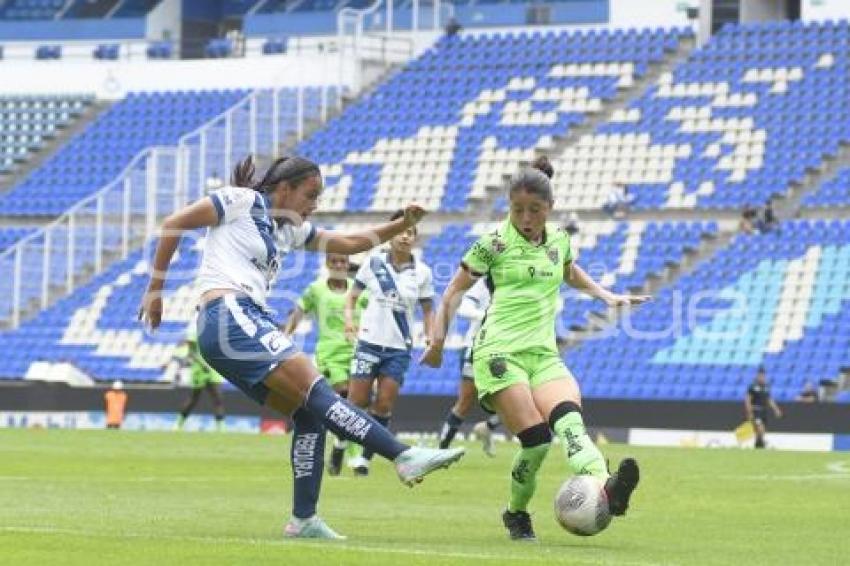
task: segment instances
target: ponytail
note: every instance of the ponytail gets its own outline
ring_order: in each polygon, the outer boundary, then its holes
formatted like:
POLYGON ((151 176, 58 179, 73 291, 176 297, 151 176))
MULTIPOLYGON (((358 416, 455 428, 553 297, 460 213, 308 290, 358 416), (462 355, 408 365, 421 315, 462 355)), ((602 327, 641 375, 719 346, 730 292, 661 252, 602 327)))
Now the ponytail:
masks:
POLYGON ((248 188, 260 192, 265 192, 273 189, 279 184, 284 181, 295 187, 307 178, 321 175, 318 165, 311 161, 300 157, 290 157, 286 156, 276 159, 265 173, 260 181, 255 181, 254 176, 256 170, 254 163, 253 156, 249 155, 234 168, 231 178, 231 185, 248 188))

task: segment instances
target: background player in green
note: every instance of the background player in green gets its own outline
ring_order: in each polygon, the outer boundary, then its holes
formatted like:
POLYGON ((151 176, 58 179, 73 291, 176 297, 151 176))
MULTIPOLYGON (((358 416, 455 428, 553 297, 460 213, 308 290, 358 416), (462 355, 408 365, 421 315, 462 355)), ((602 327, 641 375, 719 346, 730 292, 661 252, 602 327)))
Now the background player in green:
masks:
POLYGON ((438 312, 430 347, 422 356, 423 363, 438 368, 442 361, 442 349, 448 327, 464 292, 480 277, 486 276, 493 295, 487 316, 474 342, 473 361, 476 388, 484 408, 498 413, 507 429, 519 437, 521 448, 513 461, 509 504, 502 519, 512 539, 535 539, 527 507, 536 487, 536 475, 549 449, 553 431, 561 440, 573 473, 593 475, 603 481, 612 514, 623 515, 639 478, 637 463, 631 458, 623 460, 616 474, 610 477, 605 459, 585 431, 578 384, 561 359, 556 343, 555 324, 560 288, 564 282, 613 307, 640 304, 650 297, 615 294, 601 287, 572 260, 569 234, 545 223, 554 203, 550 181, 553 170, 546 157, 536 160, 533 168, 524 168, 510 181, 510 217, 495 231, 480 238, 466 254, 459 269, 445 291, 438 312))
POLYGON ((175 427, 180 431, 185 425, 186 421, 195 407, 202 393, 205 389, 209 394, 213 402, 216 425, 217 430, 222 431, 224 426, 225 410, 219 386, 224 380, 215 370, 208 365, 201 355, 198 346, 196 332, 193 328, 188 331, 186 338, 175 353, 175 357, 182 367, 189 367, 191 374, 191 383, 192 391, 190 396, 181 410, 175 427))
MULTIPOLYGON (((305 314, 313 315, 318 326, 319 334, 315 355, 317 368, 340 396, 347 397, 349 373, 354 347, 345 337, 344 311, 346 294, 354 282, 348 277, 350 265, 348 256, 340 254, 326 254, 327 278, 318 278, 307 287, 289 316, 284 328, 284 334, 292 336, 305 314)), ((345 440, 337 437, 327 469, 329 475, 339 475, 347 444, 345 440)), ((358 306, 361 310, 367 299, 365 293, 360 299, 358 306)))

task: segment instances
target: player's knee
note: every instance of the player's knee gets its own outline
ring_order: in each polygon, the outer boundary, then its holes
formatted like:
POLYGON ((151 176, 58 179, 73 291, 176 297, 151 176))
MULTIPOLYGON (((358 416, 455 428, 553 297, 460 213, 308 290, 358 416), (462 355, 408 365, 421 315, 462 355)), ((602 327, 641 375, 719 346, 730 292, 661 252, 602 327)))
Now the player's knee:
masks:
POLYGON ((554 430, 557 422, 565 416, 576 411, 580 416, 582 412, 580 405, 571 401, 564 401, 555 406, 551 411, 548 420, 549 427, 554 430))
POLYGON ((458 400, 455 406, 455 413, 459 416, 464 417, 468 414, 472 407, 473 399, 461 396, 458 400))
POLYGON ((551 432, 546 423, 540 422, 521 431, 516 435, 519 440, 523 448, 545 447, 548 448, 552 440, 551 432))

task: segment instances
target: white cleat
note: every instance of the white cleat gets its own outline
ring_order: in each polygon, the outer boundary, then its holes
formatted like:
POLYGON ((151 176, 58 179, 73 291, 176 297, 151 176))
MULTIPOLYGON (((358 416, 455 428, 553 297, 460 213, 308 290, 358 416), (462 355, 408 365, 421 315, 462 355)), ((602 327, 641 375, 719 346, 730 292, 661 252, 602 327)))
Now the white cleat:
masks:
POLYGON ((481 440, 483 450, 487 456, 494 457, 495 455, 494 445, 492 432, 488 426, 486 421, 480 421, 473 428, 473 432, 478 439, 481 440))
POLYGON ((332 529, 320 518, 316 514, 313 517, 306 519, 291 518, 284 528, 283 534, 285 538, 303 538, 318 539, 341 540, 346 540, 347 537, 339 534, 332 529))
POLYGON ((465 453, 464 448, 437 449, 418 447, 411 447, 398 456, 394 461, 399 479, 410 488, 421 481, 425 476, 435 470, 448 467, 453 463, 459 460, 465 453))

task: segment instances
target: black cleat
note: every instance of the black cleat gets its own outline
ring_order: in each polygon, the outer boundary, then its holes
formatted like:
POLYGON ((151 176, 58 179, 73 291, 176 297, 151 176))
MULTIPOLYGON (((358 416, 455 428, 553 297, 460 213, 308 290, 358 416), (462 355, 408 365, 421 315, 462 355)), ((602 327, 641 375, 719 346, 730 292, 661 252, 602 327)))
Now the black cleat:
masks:
POLYGON ((621 516, 625 514, 628 508, 631 495, 639 481, 639 468, 637 462, 632 458, 627 458, 621 461, 617 472, 606 481, 604 489, 608 498, 610 513, 615 516, 621 516))
POLYGON ((369 475, 369 467, 367 466, 357 466, 353 468, 354 475, 357 476, 361 477, 365 477, 369 475))
POLYGON ((327 465, 327 471, 330 476, 340 476, 344 455, 345 450, 340 448, 334 447, 331 454, 331 457, 327 465))
POLYGON ((511 540, 518 540, 533 541, 537 539, 532 527, 530 515, 524 511, 509 512, 507 509, 502 516, 504 526, 508 529, 511 540))

